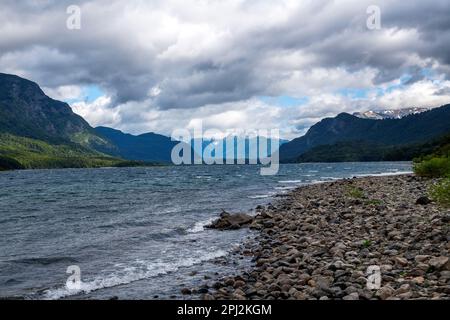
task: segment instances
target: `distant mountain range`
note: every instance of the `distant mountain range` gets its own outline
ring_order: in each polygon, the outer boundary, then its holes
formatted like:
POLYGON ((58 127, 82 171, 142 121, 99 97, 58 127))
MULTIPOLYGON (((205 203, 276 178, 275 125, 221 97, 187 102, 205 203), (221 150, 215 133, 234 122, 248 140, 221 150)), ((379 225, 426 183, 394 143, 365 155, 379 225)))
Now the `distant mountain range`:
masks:
MULTIPOLYGON (((304 136, 295 139, 280 147, 280 159, 284 162, 319 161, 324 159, 323 153, 327 151, 326 161, 365 161, 361 148, 370 152, 377 150, 396 147, 401 148, 426 143, 439 138, 446 134, 450 133, 450 104, 427 111, 409 115, 399 119, 384 119, 380 120, 364 119, 343 112, 334 118, 327 118, 312 126, 304 136), (336 154, 353 155, 340 160, 336 154), (315 160, 311 153, 323 155, 315 160)), ((370 156, 370 160, 382 160, 382 156, 376 157, 370 156)))
POLYGON ((260 156, 257 154, 259 150, 257 146, 263 145, 267 146, 267 154, 269 155, 278 150, 280 146, 290 141, 283 139, 279 139, 278 144, 279 145, 272 149, 273 140, 270 138, 260 136, 251 138, 247 137, 230 136, 228 137, 233 145, 233 149, 227 149, 227 138, 221 139, 192 139, 191 145, 197 154, 205 155, 204 159, 211 159, 215 158, 215 154, 209 156, 205 150, 211 144, 217 145, 222 144, 223 151, 222 156, 223 159, 234 159, 257 160, 260 156), (239 150, 238 144, 241 144, 244 148, 244 150, 239 150), (254 148, 252 153, 249 151, 251 146, 254 148))
MULTIPOLYGON (((171 149, 178 143, 165 136, 154 133, 131 135, 112 128, 102 127, 93 128, 81 117, 73 112, 68 104, 49 98, 35 83, 17 76, 0 73, 0 169, 82 167, 123 166, 162 163, 171 163, 171 149)), ((281 139, 280 158, 283 162, 409 160, 424 150, 432 151, 435 146, 442 145, 442 136, 450 133, 450 104, 439 108, 428 110, 413 108, 393 111, 389 110, 352 115, 343 113, 333 118, 327 118, 312 126, 305 135, 289 142, 281 139)), ((201 154, 210 143, 224 143, 225 140, 205 140, 198 144, 192 144, 192 153, 201 154)), ((224 144, 223 157, 237 158, 237 144, 230 150, 224 144)), ((248 145, 256 141, 248 138, 244 141, 246 146, 245 158, 250 159, 254 157, 248 153, 248 145)), ((272 141, 259 136, 260 142, 267 143, 272 148, 272 141)))
POLYGON ((171 163, 171 149, 179 142, 175 141, 172 141, 171 138, 161 135, 153 133, 147 133, 139 135, 133 135, 114 129, 106 127, 98 127, 94 129, 98 135, 105 138, 116 147, 111 153, 111 154, 125 159, 143 161, 151 161, 165 163, 171 163))
POLYGON ((358 118, 367 119, 381 120, 384 119, 400 119, 408 115, 421 113, 430 110, 430 108, 413 107, 413 108, 394 109, 390 109, 373 111, 371 110, 363 112, 356 112, 352 114, 358 118))
MULTIPOLYGON (((106 127, 93 128, 80 116, 74 113, 68 104, 49 98, 36 83, 16 76, 0 73, 0 168, 36 168, 59 167, 78 167, 132 165, 160 163, 171 163, 171 152, 174 146, 179 143, 166 136, 154 133, 147 133, 139 135, 133 135, 114 129, 106 127)), ((207 145, 226 141, 203 140, 198 150, 191 149, 192 154, 202 154, 207 145)), ((231 150, 227 150, 225 143, 223 157, 234 157, 237 152, 237 145, 231 150)), ((245 155, 246 159, 252 158, 247 149, 245 155)), ((246 138, 246 150, 250 141, 246 138)), ((261 142, 268 142, 263 138, 259 138, 261 142)), ((281 139, 280 143, 287 142, 281 139)))

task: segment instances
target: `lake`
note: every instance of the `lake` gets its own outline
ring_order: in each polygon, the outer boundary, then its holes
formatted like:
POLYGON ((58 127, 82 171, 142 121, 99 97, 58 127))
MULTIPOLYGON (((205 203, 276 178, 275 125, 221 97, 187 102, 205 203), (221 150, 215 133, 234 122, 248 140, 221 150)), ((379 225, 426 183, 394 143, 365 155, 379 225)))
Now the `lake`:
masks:
POLYGON ((258 166, 241 165, 191 166, 170 166, 164 167, 42 170, 0 172, 0 297, 20 296, 29 299, 89 298, 106 299, 114 296, 124 299, 183 298, 179 289, 203 283, 205 278, 216 277, 251 267, 251 261, 246 259, 224 263, 232 250, 254 234, 246 229, 230 231, 205 230, 204 226, 219 216, 222 209, 232 212, 253 212, 256 206, 276 201, 276 197, 298 186, 356 176, 397 174, 411 172, 411 162, 382 162, 378 163, 284 164, 280 166, 279 174, 274 176, 260 176, 258 166), (80 290, 69 290, 65 287, 68 265, 80 267, 82 283, 80 290))

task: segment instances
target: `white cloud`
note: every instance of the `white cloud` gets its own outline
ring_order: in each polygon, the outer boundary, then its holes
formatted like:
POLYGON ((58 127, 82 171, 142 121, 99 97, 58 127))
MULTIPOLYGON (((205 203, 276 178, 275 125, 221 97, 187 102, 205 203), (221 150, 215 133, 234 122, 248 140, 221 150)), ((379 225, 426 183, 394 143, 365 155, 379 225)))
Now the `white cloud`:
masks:
POLYGON ((393 109, 400 109, 406 106, 411 107, 434 107, 450 103, 450 81, 438 81, 422 80, 404 88, 390 92, 377 99, 378 105, 383 106, 388 106, 393 109), (445 91, 446 88, 448 90, 444 95, 439 92, 445 91))
POLYGON ((42 88, 43 90, 46 94, 54 99, 64 101, 70 100, 81 99, 83 98, 83 91, 81 87, 76 85, 65 85, 67 86, 62 86, 54 88, 42 88))
POLYGON ((71 105, 74 112, 80 115, 86 119, 92 126, 97 126, 101 125, 108 126, 115 126, 119 125, 121 121, 119 111, 111 108, 110 109, 111 97, 102 96, 90 103, 85 101, 78 102, 71 105))

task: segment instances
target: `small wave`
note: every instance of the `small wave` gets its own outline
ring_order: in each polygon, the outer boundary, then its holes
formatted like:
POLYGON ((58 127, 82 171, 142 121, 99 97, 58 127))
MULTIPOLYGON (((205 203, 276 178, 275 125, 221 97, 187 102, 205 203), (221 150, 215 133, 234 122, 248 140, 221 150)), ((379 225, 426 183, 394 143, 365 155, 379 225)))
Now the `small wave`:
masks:
POLYGON ((82 294, 86 294, 97 290, 128 284, 137 281, 147 279, 174 272, 184 267, 188 267, 221 257, 225 256, 228 252, 221 250, 211 252, 198 252, 195 254, 173 263, 138 261, 136 266, 129 266, 105 276, 100 276, 91 281, 81 282, 80 289, 69 289, 66 287, 44 290, 44 299, 55 300, 71 296, 82 294))
POLYGON ((143 227, 154 226, 155 224, 155 222, 151 221, 122 221, 124 222, 120 222, 108 224, 103 224, 96 227, 96 228, 103 229, 113 229, 119 227, 143 227))
POLYGON ((180 227, 176 227, 174 228, 163 228, 159 230, 159 232, 149 234, 150 237, 155 240, 161 240, 169 238, 178 237, 178 236, 187 234, 187 230, 184 228, 180 227))
POLYGON ((70 257, 47 257, 45 258, 26 258, 14 260, 10 260, 9 262, 19 264, 25 264, 48 265, 58 263, 75 263, 79 262, 74 258, 70 257))
POLYGON ((193 227, 188 229, 187 232, 190 233, 198 233, 204 231, 204 227, 210 224, 216 220, 218 218, 212 217, 206 220, 196 222, 193 227))
POLYGON ((301 180, 286 180, 284 181, 278 181, 278 183, 285 184, 303 183, 305 181, 301 180))
POLYGON ((264 194, 260 195, 256 195, 248 196, 248 198, 253 199, 262 199, 271 197, 274 194, 264 194))
POLYGON ((22 284, 20 283, 24 282, 19 280, 12 278, 10 279, 9 279, 4 282, 3 281, 3 285, 9 286, 13 285, 22 284))
POLYGON ((371 176, 375 177, 380 176, 378 177, 385 176, 391 176, 407 174, 411 174, 414 172, 410 171, 397 171, 395 172, 389 172, 375 173, 369 174, 371 173, 365 174, 355 174, 354 177, 371 177, 371 176))
POLYGON ((289 190, 297 188, 296 186, 283 186, 281 187, 276 187, 273 189, 278 190, 289 190))

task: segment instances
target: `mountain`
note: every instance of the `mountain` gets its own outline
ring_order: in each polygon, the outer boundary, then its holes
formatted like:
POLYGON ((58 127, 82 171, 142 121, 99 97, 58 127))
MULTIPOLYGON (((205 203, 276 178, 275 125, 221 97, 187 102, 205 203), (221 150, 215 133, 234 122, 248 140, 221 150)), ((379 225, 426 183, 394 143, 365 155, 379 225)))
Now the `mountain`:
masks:
POLYGON ((74 113, 68 104, 52 99, 46 95, 36 83, 16 76, 0 73, 0 133, 8 133, 13 135, 42 140, 52 143, 73 142, 103 152, 110 152, 115 148, 106 139, 96 134, 93 128, 80 116, 74 113))
POLYGON ((74 113, 68 104, 52 99, 46 95, 36 83, 16 76, 0 73, 0 170, 7 169, 80 167, 127 166, 141 165, 141 162, 126 161, 118 157, 124 153, 107 138, 100 134, 93 128, 80 116, 74 113))
POLYGON ((23 169, 72 168, 82 168, 103 167, 122 166, 127 163, 129 165, 137 165, 95 151, 75 143, 51 143, 41 140, 1 133, 0 136, 0 170, 23 169))
POLYGON ((330 145, 321 145, 313 148, 300 155, 297 159, 298 162, 353 162, 376 161, 410 161, 417 158, 421 158, 429 154, 448 154, 450 149, 450 134, 424 143, 409 144, 389 146, 381 144, 360 141, 340 142, 330 145))
MULTIPOLYGON (((251 145, 256 147, 256 153, 258 150, 258 145, 266 145, 269 154, 271 154, 279 148, 272 149, 272 140, 265 137, 260 136, 251 138, 247 137, 229 136, 228 138, 233 139, 233 148, 229 149, 227 147, 227 138, 221 139, 192 139, 191 144, 195 151, 198 155, 202 155, 207 147, 212 144, 219 145, 217 144, 222 144, 223 148, 223 159, 251 159, 253 160, 258 159, 258 155, 250 154, 249 150, 251 145), (238 148, 238 142, 245 146, 245 149, 243 155, 239 155, 238 148)), ((288 142, 289 140, 279 139, 279 146, 288 142)))
POLYGON ((132 160, 147 161, 171 163, 171 154, 172 148, 179 142, 175 141, 172 141, 171 138, 161 135, 153 133, 147 133, 139 135, 133 135, 121 132, 122 131, 106 127, 98 127, 94 129, 97 134, 108 139, 116 148, 116 150, 113 154, 122 158, 132 160))
POLYGON ((288 143, 281 146, 280 151, 280 159, 284 162, 295 162, 304 153, 316 147, 326 145, 333 145, 339 142, 354 142, 387 146, 403 146, 407 144, 417 144, 424 143, 437 138, 450 132, 450 104, 424 112, 410 115, 400 119, 385 119, 381 120, 363 119, 357 117, 346 113, 342 113, 333 118, 327 118, 312 126, 304 136, 295 139, 288 143))
POLYGON ((363 112, 357 112, 352 114, 358 118, 367 119, 373 119, 377 120, 388 119, 400 119, 408 115, 420 113, 431 110, 428 108, 424 108, 412 107, 414 108, 392 109, 381 110, 375 111, 371 110, 363 112))
MULTIPOLYGON (((73 112, 69 105, 46 96, 36 83, 16 76, 0 73, 0 169, 78 167, 127 166, 144 164, 136 161, 157 162, 171 162, 171 150, 178 142, 164 136, 153 133, 134 135, 124 133, 118 130, 104 127, 93 128, 81 117, 73 112)), ((450 132, 450 104, 421 113, 419 109, 408 109, 411 114, 404 116, 400 113, 384 113, 389 119, 365 119, 345 113, 332 118, 324 119, 310 128, 306 135, 281 145, 280 150, 280 159, 284 162, 307 161, 361 161, 385 159, 401 159, 418 155, 423 150, 432 150, 435 145, 432 141, 450 132)), ((202 142, 200 150, 193 150, 200 154, 209 143, 223 143, 225 140, 211 141, 202 142)), ((233 157, 237 151, 236 145, 231 151, 224 148, 223 156, 233 157)), ((248 151, 245 154, 246 159, 252 158, 248 151)), ((253 141, 246 139, 246 147, 253 141)))

